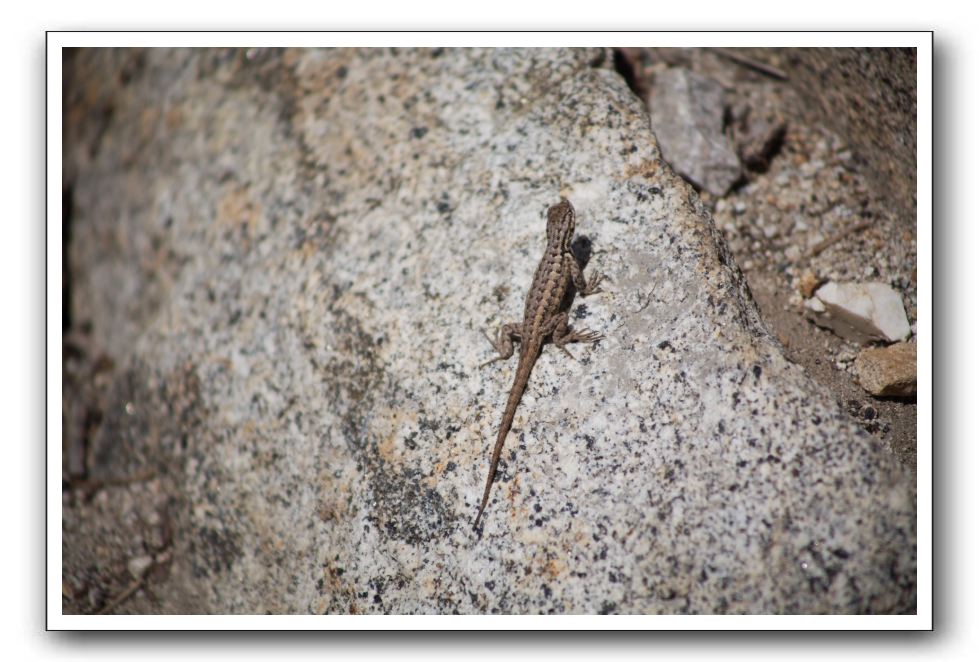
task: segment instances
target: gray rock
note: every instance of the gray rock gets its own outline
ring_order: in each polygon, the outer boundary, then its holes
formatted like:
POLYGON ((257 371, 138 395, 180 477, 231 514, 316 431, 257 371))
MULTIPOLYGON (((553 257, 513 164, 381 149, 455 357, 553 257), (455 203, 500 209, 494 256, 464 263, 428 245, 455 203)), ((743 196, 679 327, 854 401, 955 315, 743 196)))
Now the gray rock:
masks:
POLYGON ((860 343, 876 340, 896 341, 906 339, 911 332, 900 294, 884 283, 846 283, 828 282, 815 291, 815 298, 806 302, 807 314, 816 324, 828 328, 841 337, 860 343))
POLYGON ((666 161, 682 176, 714 195, 724 195, 741 176, 741 167, 738 155, 724 131, 724 88, 715 81, 683 68, 675 67, 658 72, 648 98, 648 103, 651 125, 666 161))
POLYGON ((149 465, 170 495, 165 514, 173 553, 166 572, 147 580, 155 602, 137 594, 120 610, 227 613, 882 613, 915 611, 915 483, 890 452, 867 435, 781 351, 763 327, 742 276, 698 196, 663 165, 642 105, 613 70, 608 52, 588 50, 466 50, 174 51, 154 49, 141 54, 80 51, 70 63, 68 135, 97 137, 70 143, 66 160, 87 165, 75 170, 71 260, 76 275, 75 314, 92 319, 93 343, 109 350, 120 367, 91 450, 93 477, 130 475, 149 465), (470 530, 515 361, 476 367, 493 354, 480 331, 517 318, 544 241, 544 210, 562 194, 576 205, 589 270, 608 273, 607 292, 571 305, 571 324, 603 331, 605 341, 571 348, 578 362, 546 346, 515 418, 479 539, 470 530), (102 89, 114 112, 105 132, 82 130, 102 89))
POLYGON ((777 151, 784 137, 787 127, 787 123, 779 101, 781 88, 771 83, 763 83, 749 88, 748 97, 738 97, 733 100, 730 110, 731 120, 728 131, 735 150, 744 166, 750 170, 761 171, 767 170, 771 159, 777 151))

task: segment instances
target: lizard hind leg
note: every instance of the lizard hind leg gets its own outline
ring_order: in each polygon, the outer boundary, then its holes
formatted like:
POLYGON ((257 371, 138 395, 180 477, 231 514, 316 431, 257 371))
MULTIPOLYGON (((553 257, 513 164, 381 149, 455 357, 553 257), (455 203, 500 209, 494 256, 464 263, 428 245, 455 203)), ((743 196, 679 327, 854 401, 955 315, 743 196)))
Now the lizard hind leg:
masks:
POLYGON ((507 360, 514 354, 514 341, 520 342, 522 338, 521 331, 521 324, 509 323, 501 326, 498 332, 495 341, 484 329, 483 333, 493 348, 497 351, 498 355, 480 364, 480 368, 500 360, 507 360))

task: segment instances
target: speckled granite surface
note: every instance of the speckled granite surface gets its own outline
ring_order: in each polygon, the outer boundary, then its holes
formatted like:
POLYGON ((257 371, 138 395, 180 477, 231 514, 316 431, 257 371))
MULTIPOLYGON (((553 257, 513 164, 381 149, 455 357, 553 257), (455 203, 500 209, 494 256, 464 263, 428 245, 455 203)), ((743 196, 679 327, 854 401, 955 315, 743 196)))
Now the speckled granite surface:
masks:
MULTIPOLYGON (((94 340, 119 366, 90 455, 95 478, 153 468, 152 484, 128 488, 134 512, 165 500, 173 538, 173 562, 118 611, 254 613, 794 613, 909 612, 915 609, 915 497, 913 483, 894 458, 841 414, 833 400, 784 359, 762 326, 743 281, 695 193, 661 163, 648 118, 603 51, 382 50, 80 52, 71 63, 66 170, 72 201, 73 318, 91 322, 94 340), (571 346, 578 363, 546 346, 516 416, 479 540, 470 529, 515 360, 477 369, 492 353, 480 330, 517 318, 544 241, 544 210, 563 194, 575 203, 579 233, 591 240, 591 267, 609 274, 608 292, 572 305, 571 322, 606 333, 595 346, 571 346)), ((85 540, 127 515, 66 500, 65 583, 108 552, 85 540)))

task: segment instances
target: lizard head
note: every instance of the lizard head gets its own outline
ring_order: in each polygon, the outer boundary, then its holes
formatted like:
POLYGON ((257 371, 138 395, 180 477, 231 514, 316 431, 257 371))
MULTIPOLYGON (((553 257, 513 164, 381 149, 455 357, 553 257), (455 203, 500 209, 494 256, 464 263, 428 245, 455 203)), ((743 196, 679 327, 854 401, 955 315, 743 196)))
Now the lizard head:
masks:
POLYGON ((565 251, 570 250, 571 241, 575 231, 575 214, 573 206, 567 199, 562 198, 560 202, 550 207, 547 212, 547 230, 548 244, 553 245, 557 240, 565 251))

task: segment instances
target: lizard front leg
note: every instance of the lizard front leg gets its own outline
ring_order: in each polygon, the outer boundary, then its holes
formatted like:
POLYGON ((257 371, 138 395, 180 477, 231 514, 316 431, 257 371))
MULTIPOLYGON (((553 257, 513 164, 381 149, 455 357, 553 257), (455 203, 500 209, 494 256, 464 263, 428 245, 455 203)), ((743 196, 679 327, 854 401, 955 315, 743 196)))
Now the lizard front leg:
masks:
POLYGON ((483 333, 494 349, 498 352, 497 356, 479 365, 480 368, 496 361, 509 359, 513 355, 514 349, 514 341, 520 342, 522 339, 522 325, 515 323, 509 323, 501 326, 498 332, 495 340, 489 336, 484 329, 483 333))
POLYGON ((583 272, 576 259, 569 253, 564 255, 565 264, 565 268, 570 274, 576 290, 581 297, 585 297, 590 295, 599 293, 603 291, 599 287, 600 282, 607 278, 603 273, 593 273, 591 277, 586 281, 583 272))
POLYGON ((581 330, 574 330, 568 327, 568 312, 561 312, 548 319, 544 328, 545 332, 551 334, 553 344, 567 355, 573 359, 575 358, 565 347, 566 344, 579 342, 590 342, 603 339, 604 335, 598 332, 585 329, 581 330))

